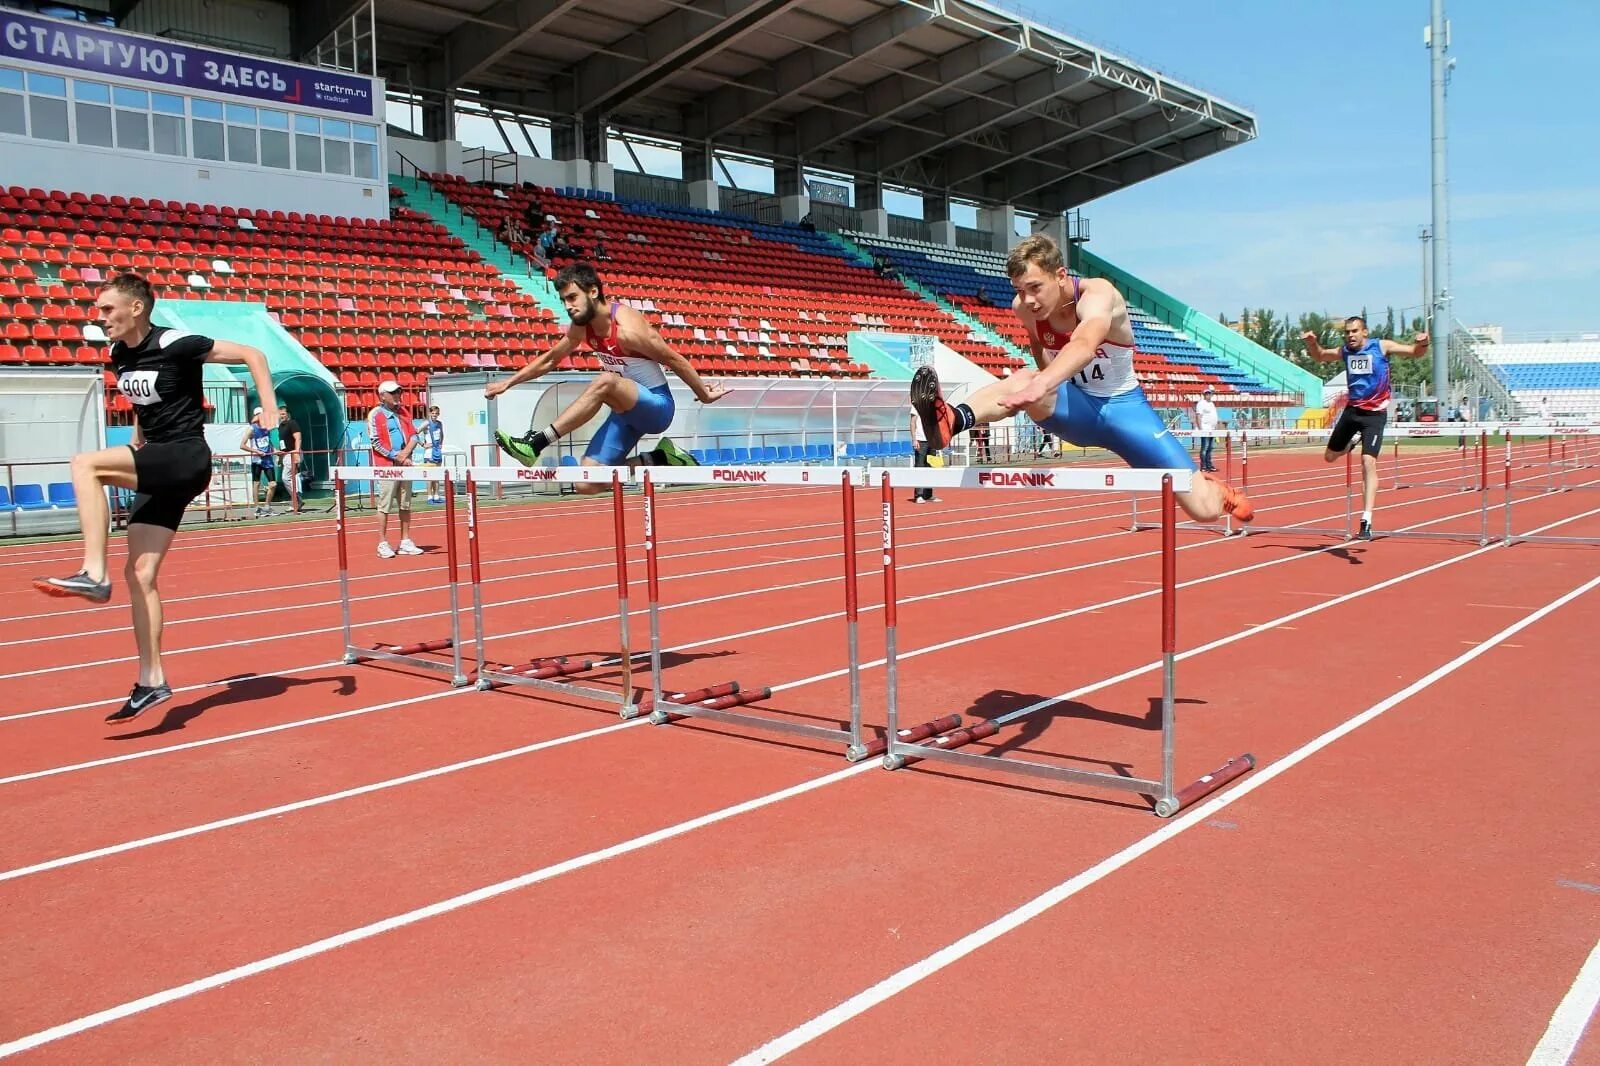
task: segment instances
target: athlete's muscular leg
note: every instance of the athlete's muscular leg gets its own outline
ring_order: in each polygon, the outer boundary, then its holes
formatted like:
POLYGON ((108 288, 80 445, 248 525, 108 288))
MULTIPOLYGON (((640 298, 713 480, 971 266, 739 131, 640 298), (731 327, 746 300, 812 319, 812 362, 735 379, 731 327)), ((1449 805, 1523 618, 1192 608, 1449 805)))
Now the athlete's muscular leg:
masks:
MULTIPOLYGON (((972 410, 976 424, 983 424, 1001 421, 1012 416, 1014 412, 1001 405, 999 400, 1023 389, 1037 376, 1038 370, 1020 369, 1008 378, 998 380, 980 389, 962 401, 972 410)), ((1026 413, 1037 422, 1048 418, 1055 412, 1056 394, 1052 390, 1038 402, 1026 408, 1026 413)))
POLYGON ((604 407, 619 412, 627 412, 635 406, 638 400, 638 387, 634 382, 615 373, 607 372, 598 375, 591 381, 582 394, 557 417, 553 424, 558 433, 564 436, 585 425, 604 407))
POLYGON ((1376 456, 1363 453, 1362 458, 1362 473, 1364 506, 1363 513, 1368 514, 1373 513, 1378 489, 1379 477, 1378 461, 1376 456))
POLYGON ((133 490, 137 485, 133 451, 124 445, 89 453, 81 453, 72 459, 70 469, 84 542, 83 569, 93 581, 104 581, 106 577, 106 552, 109 523, 109 507, 104 488, 111 486, 133 490))

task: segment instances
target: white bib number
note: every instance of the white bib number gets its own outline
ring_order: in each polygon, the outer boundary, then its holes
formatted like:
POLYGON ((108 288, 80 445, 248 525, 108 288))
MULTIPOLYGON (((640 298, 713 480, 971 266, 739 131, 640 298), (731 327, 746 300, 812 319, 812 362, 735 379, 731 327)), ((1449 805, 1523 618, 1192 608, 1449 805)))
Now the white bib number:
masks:
POLYGON ((1366 353, 1349 356, 1348 362, 1348 372, 1353 375, 1364 375, 1373 373, 1373 364, 1371 355, 1366 353))
POLYGON ((118 388, 131 404, 146 405, 160 402, 162 398, 155 387, 159 371, 149 370, 124 372, 118 380, 118 388))
POLYGON ((1086 385, 1093 381, 1103 381, 1105 376, 1102 365, 1097 362, 1082 370, 1076 377, 1080 385, 1086 385))

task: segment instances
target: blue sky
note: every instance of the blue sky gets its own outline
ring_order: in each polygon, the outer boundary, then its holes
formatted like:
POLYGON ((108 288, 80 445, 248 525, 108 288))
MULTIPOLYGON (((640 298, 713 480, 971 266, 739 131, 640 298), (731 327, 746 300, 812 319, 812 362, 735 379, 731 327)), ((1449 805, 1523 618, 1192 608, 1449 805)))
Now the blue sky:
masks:
MULTIPOLYGON (((1071 35, 1144 63, 1256 114, 1260 138, 1084 206, 1096 252, 1202 309, 1236 316, 1245 305, 1291 312, 1415 306, 1421 302, 1421 252, 1417 228, 1430 222, 1429 66, 1421 35, 1429 13, 1428 0, 1237 0, 1213 15, 1189 2, 1143 0, 1058 7, 1048 21, 1071 35)), ((1452 267, 1456 316, 1465 323, 1496 322, 1513 331, 1600 331, 1600 124, 1593 107, 1600 42, 1600 4, 1542 0, 1516 5, 1447 0, 1456 65, 1449 95, 1452 267)))

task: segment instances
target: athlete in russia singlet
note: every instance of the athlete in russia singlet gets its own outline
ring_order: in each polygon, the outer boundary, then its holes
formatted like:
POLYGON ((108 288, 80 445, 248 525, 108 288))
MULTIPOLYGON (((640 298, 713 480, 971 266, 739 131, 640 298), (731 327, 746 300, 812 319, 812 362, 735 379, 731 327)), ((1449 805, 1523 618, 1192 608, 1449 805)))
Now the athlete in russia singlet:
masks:
MULTIPOLYGON (((1072 383, 1088 395, 1111 398, 1141 387, 1134 365, 1135 347, 1107 340, 1097 347, 1093 360, 1071 379, 1072 383)), ((1070 343, 1071 333, 1056 330, 1047 322, 1037 322, 1036 326, 1041 346, 1052 361, 1070 343)))
POLYGON ((634 382, 642 389, 655 389, 667 385, 665 373, 660 364, 650 359, 632 356, 623 351, 617 331, 616 323, 613 317, 608 335, 599 338, 590 327, 585 327, 585 341, 599 359, 603 370, 616 373, 634 382))

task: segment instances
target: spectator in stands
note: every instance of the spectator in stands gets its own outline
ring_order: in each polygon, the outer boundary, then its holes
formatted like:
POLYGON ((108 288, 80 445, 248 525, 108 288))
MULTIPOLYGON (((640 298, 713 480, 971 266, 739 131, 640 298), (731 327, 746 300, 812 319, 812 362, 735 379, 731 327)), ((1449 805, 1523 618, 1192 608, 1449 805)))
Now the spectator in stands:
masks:
POLYGON ((106 558, 109 513, 105 488, 114 487, 136 492, 127 524, 125 577, 129 584, 134 630, 139 656, 139 676, 125 704, 106 719, 114 723, 128 721, 172 696, 161 663, 162 605, 157 585, 158 573, 188 504, 210 486, 213 460, 204 435, 205 411, 203 363, 246 365, 260 400, 263 424, 277 424, 277 404, 267 358, 255 348, 153 325, 150 318, 156 297, 146 279, 128 272, 111 279, 97 292, 95 310, 110 346, 110 360, 120 391, 130 402, 136 418, 132 443, 75 455, 71 467, 84 545, 83 568, 71 577, 34 579, 33 587, 49 595, 108 602, 112 589, 106 558))
MULTIPOLYGON (((484 395, 491 400, 518 384, 537 378, 558 367, 581 343, 586 343, 606 369, 548 426, 515 438, 500 430, 495 435, 500 448, 525 466, 534 466, 540 454, 564 436, 586 425, 604 407, 611 412, 589 443, 583 459, 584 465, 696 465, 695 460, 663 436, 654 450, 631 461, 627 458, 644 435, 666 433, 675 415, 675 403, 662 367, 670 368, 704 404, 717 402, 728 390, 705 383, 687 359, 667 344, 638 310, 605 297, 603 282, 590 264, 583 263, 566 266, 554 279, 572 324, 560 341, 507 379, 489 383, 484 395)), ((576 485, 579 492, 604 492, 609 487, 599 483, 576 485)))
POLYGON ((503 220, 497 237, 509 247, 514 248, 525 241, 525 236, 516 217, 508 214, 503 220))
MULTIPOLYGON (((419 443, 410 415, 400 405, 401 387, 394 380, 384 380, 378 388, 380 404, 369 413, 368 426, 372 465, 376 467, 403 467, 412 465, 411 457, 419 443)), ((380 558, 388 559, 400 555, 420 555, 423 551, 410 538, 412 515, 412 483, 408 480, 397 477, 383 480, 379 491, 378 506, 380 539, 376 550, 380 558), (398 510, 401 540, 398 550, 390 546, 388 539, 389 518, 398 510)))
POLYGON ((1204 388, 1200 398, 1196 401, 1193 420, 1197 435, 1200 470, 1207 472, 1215 472, 1214 459, 1214 434, 1217 428, 1218 418, 1217 409, 1213 401, 1214 389, 1209 385, 1204 388))
POLYGON ((277 478, 275 452, 272 428, 263 424, 263 408, 256 407, 246 432, 240 442, 241 450, 250 456, 252 500, 258 503, 253 516, 259 518, 271 516, 270 506, 277 478))
MULTIPOLYGON (((1025 411, 1043 429, 1078 447, 1106 447, 1134 468, 1195 470, 1194 462, 1144 396, 1134 367, 1135 339, 1125 300, 1112 284, 1102 279, 1079 279, 1068 274, 1060 248, 1048 236, 1036 234, 1021 241, 1007 259, 1007 270, 1016 293, 1012 308, 1028 333, 1037 370, 1022 370, 977 390, 965 403, 952 406, 943 401, 936 372, 930 365, 919 368, 912 378, 911 399, 924 423, 930 446, 943 449, 955 434, 1025 411)), ((1177 494, 1180 505, 1196 521, 1212 521, 1228 513, 1245 522, 1254 516, 1247 497, 1215 476, 1197 471, 1190 480, 1191 488, 1177 494)))
POLYGON ((606 251, 602 235, 597 235, 595 242, 593 258, 598 262, 610 261, 610 258, 606 251))
POLYGON ((803 231, 815 233, 816 229, 814 222, 812 213, 809 212, 800 219, 799 226, 803 231))
POLYGON ((523 190, 528 193, 529 198, 524 210, 523 220, 526 232, 534 232, 541 228, 544 212, 535 187, 531 182, 523 182, 523 190))
POLYGON ((289 493, 293 512, 301 512, 300 483, 302 463, 303 433, 286 408, 281 408, 279 414, 280 421, 278 429, 279 445, 282 461, 284 485, 289 493))
MULTIPOLYGON (((418 432, 418 448, 423 457, 419 465, 433 467, 443 466, 442 454, 444 439, 444 430, 440 416, 440 409, 436 406, 430 406, 427 413, 428 417, 418 432)), ((431 504, 444 504, 442 483, 430 483, 430 496, 427 501, 431 504)))
POLYGON ((1548 424, 1552 422, 1553 418, 1553 410, 1548 395, 1540 399, 1538 406, 1538 416, 1541 423, 1548 424))
MULTIPOLYGON (((931 453, 921 419, 913 408, 910 418, 910 427, 913 444, 913 465, 918 468, 926 468, 930 466, 929 458, 931 453)), ((912 503, 938 502, 931 488, 915 488, 911 497, 912 503)))
POLYGON ((1302 335, 1308 356, 1318 360, 1343 359, 1349 400, 1330 434, 1324 457, 1330 464, 1360 443, 1362 450, 1363 508, 1358 539, 1372 541, 1371 525, 1378 485, 1378 464, 1391 396, 1389 361, 1390 356, 1421 356, 1429 349, 1428 333, 1418 333, 1411 345, 1384 339, 1370 338, 1366 321, 1359 315, 1345 319, 1343 330, 1344 343, 1338 351, 1322 349, 1315 333, 1309 330, 1302 335))

